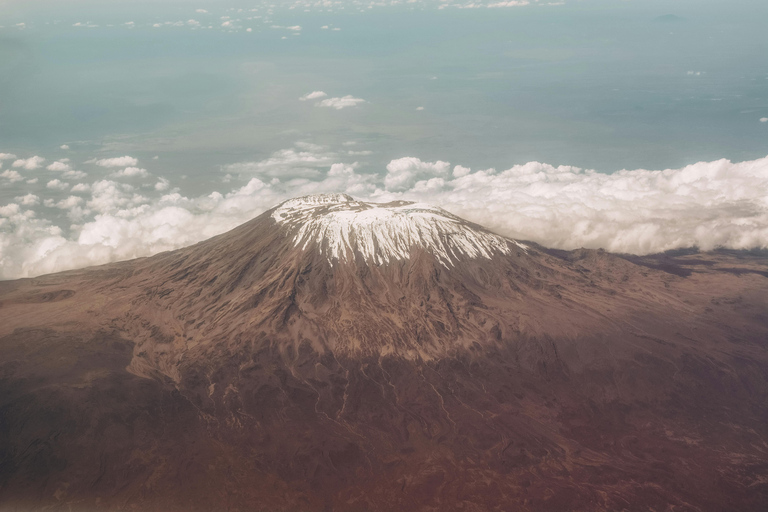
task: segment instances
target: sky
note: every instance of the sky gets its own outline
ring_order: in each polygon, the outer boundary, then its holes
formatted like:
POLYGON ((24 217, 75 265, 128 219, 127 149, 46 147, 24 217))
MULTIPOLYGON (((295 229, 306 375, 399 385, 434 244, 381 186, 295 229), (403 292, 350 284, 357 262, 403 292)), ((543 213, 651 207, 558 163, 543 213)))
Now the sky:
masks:
POLYGON ((768 35, 768 3, 760 0, 624 0, 506 1, 432 0, 369 2, 340 0, 269 2, 226 0, 81 1, 77 0, 0 0, 0 279, 24 277, 141 256, 181 247, 235 227, 286 199, 308 193, 343 192, 371 202, 405 198, 435 204, 504 235, 563 249, 585 247, 640 254, 693 246, 704 249, 768 247, 768 35))

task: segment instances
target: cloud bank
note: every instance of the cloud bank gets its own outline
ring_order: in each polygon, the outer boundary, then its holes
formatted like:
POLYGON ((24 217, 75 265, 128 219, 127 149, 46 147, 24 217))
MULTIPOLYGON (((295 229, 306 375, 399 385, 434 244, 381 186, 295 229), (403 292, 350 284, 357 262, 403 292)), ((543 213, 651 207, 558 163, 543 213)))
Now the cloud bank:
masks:
MULTIPOLYGON (((16 278, 149 255, 185 246, 228 230, 260 214, 286 198, 315 193, 344 192, 360 199, 381 202, 402 199, 430 202, 504 235, 563 249, 587 247, 627 253, 644 254, 684 247, 768 248, 768 158, 736 163, 725 160, 698 163, 679 169, 655 170, 622 170, 609 175, 573 167, 532 162, 502 170, 476 170, 442 161, 426 162, 411 156, 390 161, 384 173, 362 172, 358 163, 343 161, 349 154, 310 144, 279 151, 263 161, 235 163, 221 170, 238 174, 243 181, 228 192, 215 192, 199 197, 184 197, 167 179, 131 170, 131 184, 110 178, 70 186, 62 180, 50 180, 44 190, 16 197, 14 201, 0 206, 0 278, 16 278), (59 226, 45 218, 47 207, 63 213, 72 226, 59 226)), ((5 176, 0 176, 0 185, 13 181, 26 166, 21 165, 5 176)))
POLYGON ((339 97, 327 98, 315 104, 315 106, 322 107, 331 108, 339 110, 350 107, 355 107, 360 104, 365 102, 365 100, 360 98, 356 98, 350 95, 345 95, 347 96, 339 97))
POLYGON ((314 91, 300 97, 298 101, 306 101, 315 99, 326 98, 321 101, 315 103, 314 106, 319 107, 332 108, 338 110, 345 108, 354 107, 367 101, 361 98, 356 98, 351 95, 347 95, 342 97, 334 97, 328 98, 326 93, 322 91, 314 91))

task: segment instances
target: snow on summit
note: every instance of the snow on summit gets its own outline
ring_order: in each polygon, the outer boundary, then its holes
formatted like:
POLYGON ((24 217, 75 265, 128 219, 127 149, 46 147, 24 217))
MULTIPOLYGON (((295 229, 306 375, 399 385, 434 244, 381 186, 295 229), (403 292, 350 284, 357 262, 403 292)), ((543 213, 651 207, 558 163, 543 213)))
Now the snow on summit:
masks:
POLYGON ((382 204, 358 201, 345 194, 328 194, 307 196, 286 201, 277 207, 271 217, 279 224, 287 227, 292 231, 294 244, 305 249, 314 244, 320 247, 329 261, 353 259, 355 252, 359 252, 368 263, 381 264, 409 258, 412 247, 417 246, 431 251, 444 266, 452 265, 455 260, 468 257, 489 259, 495 254, 510 254, 509 243, 513 243, 524 249, 524 245, 477 228, 440 208, 425 204, 402 201, 382 204))

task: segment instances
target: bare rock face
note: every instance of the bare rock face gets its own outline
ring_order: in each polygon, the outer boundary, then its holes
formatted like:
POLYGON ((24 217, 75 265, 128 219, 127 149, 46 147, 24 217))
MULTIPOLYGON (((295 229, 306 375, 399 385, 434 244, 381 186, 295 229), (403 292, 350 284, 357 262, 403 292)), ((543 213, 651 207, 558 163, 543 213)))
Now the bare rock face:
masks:
POLYGON ((370 204, 340 194, 293 199, 232 231, 192 247, 148 258, 26 280, 0 282, 0 510, 279 511, 316 510, 552 510, 764 510, 768 509, 768 262, 765 252, 678 253, 645 257, 622 257, 599 251, 555 251, 498 236, 435 207, 411 203, 370 204))

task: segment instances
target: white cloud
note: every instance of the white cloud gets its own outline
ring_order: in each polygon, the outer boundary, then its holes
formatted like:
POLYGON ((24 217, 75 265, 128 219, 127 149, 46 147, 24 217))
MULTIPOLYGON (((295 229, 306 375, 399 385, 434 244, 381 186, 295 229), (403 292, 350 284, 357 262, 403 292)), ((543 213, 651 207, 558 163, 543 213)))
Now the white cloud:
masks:
POLYGON ((68 170, 63 173, 62 176, 63 177, 67 179, 76 180, 81 180, 87 177, 88 176, 86 172, 75 170, 68 170))
POLYGON ((159 181, 154 185, 154 189, 157 191, 165 191, 169 189, 170 185, 170 181, 164 178, 159 178, 159 181))
POLYGON ((307 94, 299 98, 300 101, 304 101, 316 99, 326 97, 327 95, 325 92, 321 91, 314 91, 312 92, 307 94))
POLYGON ((66 144, 64 144, 60 146, 60 149, 65 150, 69 150, 70 148, 70 146, 66 144))
POLYGON ((324 107, 333 108, 338 110, 349 107, 354 107, 361 103, 365 103, 365 100, 360 98, 356 98, 350 95, 342 97, 326 98, 315 105, 319 107, 324 107))
POLYGON ((338 156, 334 153, 329 151, 324 147, 312 144, 302 143, 297 143, 295 148, 285 149, 274 152, 269 158, 260 161, 250 162, 242 162, 224 166, 222 170, 228 173, 249 176, 254 176, 284 179, 293 179, 297 178, 316 179, 322 175, 321 169, 329 167, 338 156))
MULTIPOLYGON (((455 213, 506 235, 539 242, 547 246, 568 249, 586 247, 640 254, 665 251, 673 248, 697 246, 707 250, 720 246, 735 248, 768 247, 768 157, 752 162, 732 163, 726 160, 693 164, 684 168, 660 171, 636 170, 605 174, 566 166, 556 167, 536 162, 516 166, 502 172, 488 170, 466 173, 464 169, 454 170, 454 179, 423 179, 399 194, 380 194, 381 198, 405 198, 436 203, 455 213)), ((391 179, 398 177, 400 165, 386 176, 391 179)), ((418 162, 408 168, 420 168, 418 162)))
POLYGON ((62 209, 69 210, 79 206, 84 202, 83 198, 76 196, 69 196, 68 198, 58 201, 55 205, 57 208, 62 209))
POLYGON ((99 166, 109 168, 122 167, 135 166, 138 164, 138 160, 136 158, 128 156, 121 157, 111 158, 96 160, 91 162, 99 166))
POLYGON ((763 117, 762 119, 761 117, 759 121, 762 123, 768 123, 768 117, 763 117))
POLYGON ((0 217, 11 217, 19 214, 21 210, 18 204, 11 203, 7 205, 0 206, 0 217))
POLYGON ((486 6, 489 8, 510 7, 517 7, 526 6, 531 3, 527 0, 510 0, 506 1, 490 3, 486 6))
POLYGON ((30 193, 23 196, 17 197, 14 199, 22 205, 27 206, 31 206, 36 205, 40 203, 40 198, 36 195, 30 193))
POLYGON ((201 14, 206 14, 209 12, 205 9, 196 9, 195 12, 201 14))
POLYGON ((47 166, 47 169, 51 171, 61 171, 59 172, 67 171, 71 170, 71 169, 70 165, 64 162, 60 161, 57 161, 47 166))
POLYGON ((136 209, 141 210, 148 202, 147 198, 135 192, 134 187, 109 180, 101 180, 91 184, 91 198, 88 202, 88 207, 99 213, 108 214, 124 211, 124 215, 129 215, 136 209))
POLYGON ((147 177, 149 174, 147 170, 142 168, 134 167, 127 167, 120 171, 113 174, 113 176, 120 177, 147 177))
POLYGON ((34 170, 40 168, 45 159, 41 157, 37 156, 32 157, 27 159, 18 159, 12 163, 13 167, 17 168, 21 167, 27 170, 34 170))
POLYGON ((471 173, 471 169, 460 165, 456 165, 453 171, 453 175, 455 178, 459 178, 467 175, 471 173))
POLYGON ((5 219, 0 237, 0 278, 20 277, 141 256, 182 247, 233 228, 288 198, 312 193, 345 192, 363 200, 386 201, 401 199, 422 201, 435 204, 504 235, 566 249, 588 247, 640 254, 696 245, 703 249, 768 247, 768 158, 735 164, 726 160, 698 163, 680 169, 652 170, 624 170, 609 175, 567 166, 556 167, 536 162, 515 166, 503 171, 477 170, 440 161, 428 162, 410 157, 391 160, 384 174, 360 172, 356 163, 341 161, 350 156, 309 143, 276 152, 265 160, 228 166, 243 176, 250 174, 248 183, 227 193, 216 192, 198 197, 184 197, 162 178, 149 198, 129 184, 103 180, 71 190, 83 194, 83 201, 76 198, 49 200, 51 206, 65 209, 69 218, 79 226, 67 237, 51 222, 36 216, 34 210, 40 199, 33 195, 17 197, 14 203, 0 207, 0 214, 5 219))
POLYGON ((270 28, 275 29, 283 29, 295 32, 299 32, 303 29, 300 25, 289 26, 275 25, 271 25, 270 28))
POLYGON ((72 187, 71 192, 87 192, 91 190, 91 186, 88 184, 83 183, 79 183, 77 184, 76 184, 72 187))
POLYGON ((23 181, 24 178, 17 171, 8 169, 0 173, 0 177, 8 180, 12 183, 20 181, 23 181))
POLYGON ((434 177, 443 177, 447 175, 450 165, 448 162, 438 161, 433 163, 427 162, 422 162, 419 158, 405 157, 390 162, 387 166, 387 174, 383 182, 387 191, 403 191, 412 188, 419 180, 428 179, 434 177))
POLYGON ((69 184, 58 179, 54 179, 49 181, 46 186, 48 189, 57 190, 65 190, 69 188, 69 184))
POLYGON ((0 153, 0 162, 2 162, 4 160, 15 159, 17 158, 16 155, 8 153, 0 153))

